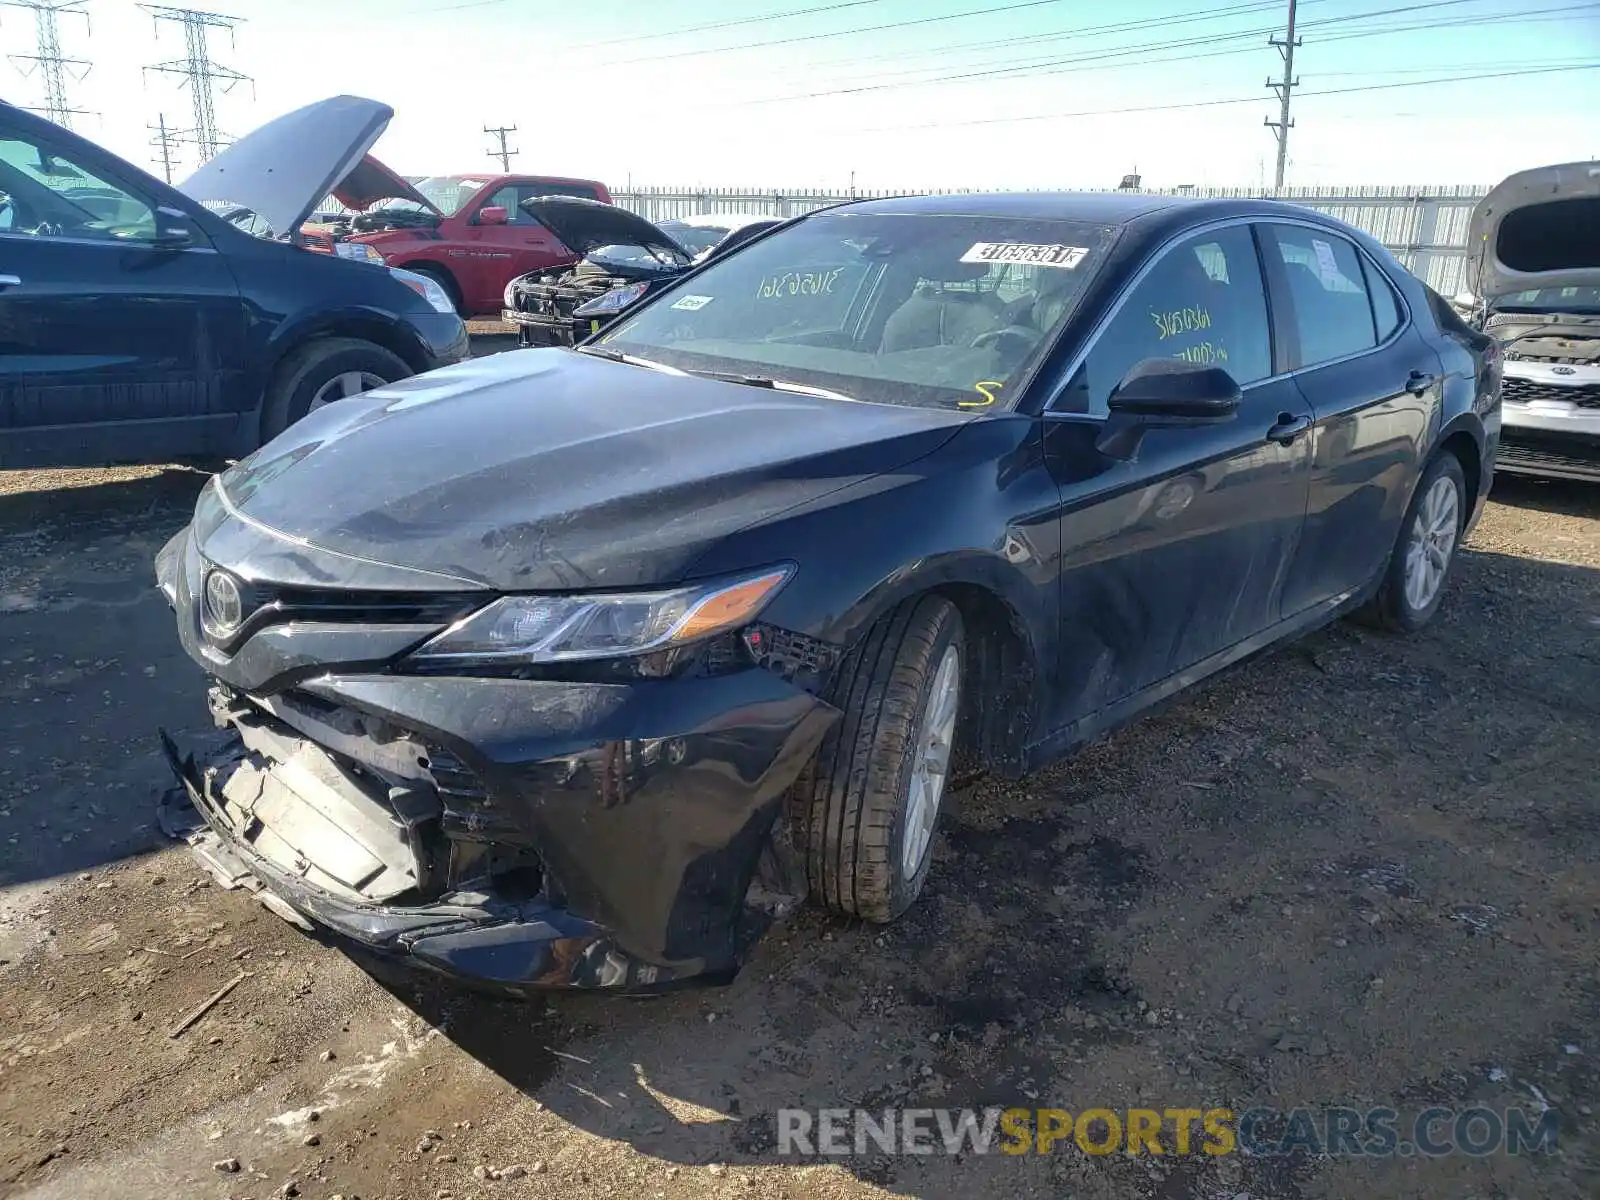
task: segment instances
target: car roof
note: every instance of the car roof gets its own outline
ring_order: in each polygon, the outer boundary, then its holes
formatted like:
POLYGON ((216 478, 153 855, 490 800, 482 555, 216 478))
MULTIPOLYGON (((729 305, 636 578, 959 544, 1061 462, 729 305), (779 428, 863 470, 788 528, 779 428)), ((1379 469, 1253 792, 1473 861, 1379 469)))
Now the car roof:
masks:
POLYGON ((787 219, 774 214, 764 213, 697 213, 661 219, 661 224, 675 223, 696 227, 719 228, 731 231, 762 221, 781 221, 787 219))
POLYGON ((834 207, 833 211, 958 216, 988 216, 1079 221, 1118 227, 1155 216, 1163 225, 1214 219, 1227 216, 1282 215, 1289 209, 1297 215, 1318 215, 1311 211, 1274 201, 1246 199, 1201 199, 1184 196, 1111 191, 1103 192, 1050 192, 976 193, 908 196, 857 201, 834 207))

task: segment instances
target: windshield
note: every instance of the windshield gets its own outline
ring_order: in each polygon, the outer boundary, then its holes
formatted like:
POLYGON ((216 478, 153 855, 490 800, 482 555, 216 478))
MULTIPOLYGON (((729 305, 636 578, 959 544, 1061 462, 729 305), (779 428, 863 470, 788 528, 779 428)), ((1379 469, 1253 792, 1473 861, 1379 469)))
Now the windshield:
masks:
POLYGON ((1494 307, 1497 311, 1520 310, 1543 312, 1600 312, 1600 287, 1562 287, 1531 290, 1507 295, 1495 301, 1494 307))
POLYGON ((931 407, 1006 408, 1075 308, 1112 238, 1110 228, 1076 222, 1006 217, 832 212, 816 215, 703 268, 689 281, 594 340, 594 345, 692 372, 751 376, 837 391, 859 400, 931 407))
MULTIPOLYGON (((414 183, 414 187, 446 217, 455 215, 489 180, 481 178, 428 177, 414 183)), ((425 207, 412 200, 389 200, 379 207, 379 211, 428 211, 425 207)))

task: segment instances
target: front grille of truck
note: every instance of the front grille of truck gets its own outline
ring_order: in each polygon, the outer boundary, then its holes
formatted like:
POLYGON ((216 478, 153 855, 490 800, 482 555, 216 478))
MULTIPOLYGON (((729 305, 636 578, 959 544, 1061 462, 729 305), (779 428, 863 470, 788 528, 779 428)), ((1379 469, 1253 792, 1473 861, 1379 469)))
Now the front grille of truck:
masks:
POLYGON ((1580 407, 1590 409, 1600 409, 1600 384, 1588 384, 1575 386, 1550 384, 1506 375, 1502 382, 1502 396, 1505 401, 1519 403, 1528 403, 1536 401, 1551 401, 1575 403, 1580 407))

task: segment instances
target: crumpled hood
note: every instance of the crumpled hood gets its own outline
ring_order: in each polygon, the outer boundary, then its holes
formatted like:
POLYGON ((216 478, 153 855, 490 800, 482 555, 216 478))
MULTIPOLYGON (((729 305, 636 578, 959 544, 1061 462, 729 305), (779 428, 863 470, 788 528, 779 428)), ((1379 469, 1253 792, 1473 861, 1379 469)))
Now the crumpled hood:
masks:
POLYGON ((1513 174, 1496 186, 1473 210, 1469 234, 1469 259, 1479 300, 1488 301, 1514 293, 1539 289, 1600 286, 1600 160, 1542 167, 1513 174))
MULTIPOLYGON (((563 590, 667 584, 685 578, 698 558, 721 538, 798 505, 932 453, 974 416, 967 413, 830 400, 653 371, 564 350, 530 350, 498 354, 419 376, 319 409, 218 479, 228 504, 248 520, 310 548, 329 552, 329 585, 351 566, 348 556, 503 590, 563 590)), ((249 563, 223 563, 252 577, 249 563)))

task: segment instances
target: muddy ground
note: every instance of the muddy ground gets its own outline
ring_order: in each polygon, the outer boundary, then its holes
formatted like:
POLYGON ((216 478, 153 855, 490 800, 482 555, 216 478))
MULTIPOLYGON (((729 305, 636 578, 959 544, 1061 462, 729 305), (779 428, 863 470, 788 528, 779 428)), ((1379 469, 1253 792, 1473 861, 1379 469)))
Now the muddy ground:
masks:
POLYGON ((1395 640, 1341 624, 1233 671, 1068 763, 1016 784, 979 783, 956 794, 939 837, 928 895, 887 931, 808 911, 767 939, 735 986, 647 1001, 575 997, 515 1004, 367 974, 338 950, 296 931, 241 894, 220 891, 152 829, 152 802, 168 781, 154 729, 206 727, 197 673, 180 653, 148 566, 162 540, 181 525, 202 477, 178 469, 0 475, 0 1195, 71 1200, 299 1196, 410 1200, 604 1196, 1238 1198, 1512 1197, 1568 1200, 1599 1195, 1600 1009, 1600 488, 1504 481, 1459 565, 1442 619, 1422 637, 1395 640), (773 1153, 774 1111, 784 1107, 1012 1104, 1084 1108, 1343 1105, 1553 1107, 1562 1121, 1556 1154, 1367 1160, 1239 1157, 871 1157, 802 1163, 773 1153), (168 1034, 181 1017, 241 971, 244 982, 180 1038, 168 1034))

